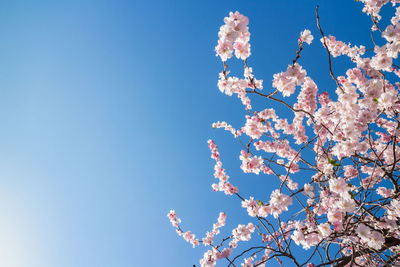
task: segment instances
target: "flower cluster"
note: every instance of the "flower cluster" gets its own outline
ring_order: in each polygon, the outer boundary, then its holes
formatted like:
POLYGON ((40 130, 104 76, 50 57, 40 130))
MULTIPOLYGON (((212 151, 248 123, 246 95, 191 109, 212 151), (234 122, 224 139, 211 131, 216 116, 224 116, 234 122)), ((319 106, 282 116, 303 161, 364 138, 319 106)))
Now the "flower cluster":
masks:
POLYGON ((222 168, 222 163, 220 160, 219 151, 218 153, 218 148, 214 142, 215 141, 209 140, 208 143, 210 149, 212 153, 211 158, 215 159, 216 163, 214 167, 214 177, 220 180, 218 184, 213 184, 212 187, 214 191, 223 191, 226 195, 231 195, 238 192, 238 188, 233 186, 229 181, 228 183, 229 176, 225 173, 225 169, 222 168))
POLYGON ((255 228, 253 224, 251 223, 246 224, 248 225, 240 225, 232 231, 233 239, 230 243, 229 245, 234 248, 236 247, 238 242, 241 241, 248 241, 251 239, 251 235, 255 230, 255 228))
POLYGON ((190 242, 193 246, 194 247, 198 245, 199 245, 199 240, 195 238, 195 235, 190 232, 192 231, 188 231, 184 232, 180 227, 179 224, 181 221, 177 216, 176 212, 174 210, 170 210, 170 211, 167 215, 170 220, 171 223, 176 229, 177 234, 183 237, 185 241, 190 242))
POLYGON ((235 129, 229 124, 224 121, 222 122, 219 121, 212 124, 212 128, 222 128, 227 131, 231 132, 234 136, 235 138, 241 135, 242 133, 239 129, 239 131, 235 129))
POLYGON ((350 57, 350 58, 354 58, 359 55, 363 55, 365 52, 365 47, 363 46, 355 46, 351 47, 349 44, 345 44, 344 42, 336 40, 337 39, 333 36, 329 36, 320 39, 321 43, 322 43, 327 46, 330 52, 330 53, 333 57, 337 57, 342 55, 346 55, 350 57))
POLYGON ((218 57, 219 56, 223 62, 232 57, 233 51, 234 49, 236 57, 244 60, 250 56, 250 43, 249 45, 250 34, 247 26, 249 22, 247 17, 243 15, 236 11, 235 13, 230 12, 229 17, 225 17, 224 21, 225 23, 220 29, 218 35, 219 37, 218 44, 215 49, 218 57))
MULTIPOLYGON (((264 266, 274 259, 281 265, 285 264, 283 258, 297 266, 325 266, 333 264, 340 266, 400 266, 400 80, 400 68, 397 63, 400 50, 400 0, 360 0, 364 5, 363 11, 372 17, 371 48, 367 50, 363 45, 354 46, 323 33, 317 16, 318 26, 321 33, 322 48, 328 51, 329 73, 335 87, 318 93, 317 79, 312 79, 300 63, 304 43, 311 44, 314 38, 308 29, 300 33, 296 57, 285 70, 273 75, 272 89, 263 89, 263 81, 256 79, 247 61, 250 54, 248 19, 237 12, 229 14, 218 34, 219 38, 216 52, 225 66, 219 76, 218 87, 221 92, 229 96, 237 94, 246 110, 243 125, 236 129, 225 122, 215 122, 212 128, 221 128, 232 133, 241 146, 240 156, 242 172, 276 177, 280 186, 271 190, 260 186, 272 194, 264 203, 264 196, 241 196, 237 188, 228 182, 228 176, 222 166, 217 146, 212 140, 207 141, 215 162, 214 175, 219 181, 211 186, 216 191, 222 191, 228 195, 236 195, 252 221, 247 224, 241 224, 217 246, 212 245, 221 225, 225 225, 225 214, 221 212, 219 220, 200 242, 211 246, 199 263, 203 266, 215 266, 218 259, 226 258, 231 266, 239 257, 243 261, 242 266, 264 266), (243 64, 243 78, 231 76, 226 62, 234 54, 243 64), (263 246, 254 246, 235 256, 231 256, 239 241, 248 241, 258 237, 263 246), (339 76, 335 76, 333 60, 341 55, 352 65, 339 76), (391 19, 381 20, 380 10, 386 3, 393 3, 395 13, 391 19), (262 97, 268 106, 260 111, 252 111, 250 96, 262 97), (291 250, 294 245, 309 251, 310 255, 297 260, 291 250), (271 101, 292 113, 278 113, 271 101), (252 235, 256 228, 258 236, 252 235), (385 27, 381 22, 390 22, 385 27), (295 94, 298 98, 287 98, 295 94), (307 262, 299 262, 306 257, 307 262)), ((172 210, 168 215, 172 224, 183 238, 194 245, 200 243, 190 231, 184 232, 179 226, 180 220, 172 210)))
POLYGON ((367 226, 366 225, 361 223, 362 224, 359 224, 356 230, 357 234, 360 238, 362 243, 366 243, 369 247, 377 250, 381 249, 384 244, 385 241, 383 236, 380 232, 373 230, 372 230, 367 226))
POLYGON ((225 225, 226 215, 223 211, 219 215, 217 223, 216 222, 213 226, 213 230, 211 232, 207 232, 206 237, 203 238, 202 241, 204 245, 210 245, 213 243, 214 237, 215 235, 219 234, 220 230, 218 229, 225 225))
POLYGON ((257 203, 252 196, 249 200, 242 200, 242 207, 247 209, 249 216, 253 217, 257 216, 262 217, 267 217, 270 213, 276 218, 284 211, 288 211, 288 206, 292 204, 292 198, 282 193, 278 190, 274 190, 271 194, 269 204, 264 204, 261 202, 257 203))
POLYGON ((292 65, 289 65, 286 71, 274 75, 273 79, 272 86, 282 93, 283 97, 287 97, 291 95, 295 92, 296 86, 300 86, 304 83, 306 75, 307 75, 306 71, 297 63, 296 63, 292 65))
POLYGON ((242 150, 241 153, 240 158, 242 162, 241 167, 244 173, 254 173, 258 175, 263 167, 264 166, 264 162, 262 158, 259 156, 251 156, 251 154, 246 152, 247 151, 242 150))

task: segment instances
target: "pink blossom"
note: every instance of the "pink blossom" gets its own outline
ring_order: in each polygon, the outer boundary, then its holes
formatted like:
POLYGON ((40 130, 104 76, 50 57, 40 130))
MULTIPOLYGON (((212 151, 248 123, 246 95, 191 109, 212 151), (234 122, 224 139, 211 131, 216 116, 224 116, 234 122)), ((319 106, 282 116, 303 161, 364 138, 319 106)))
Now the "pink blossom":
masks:
POLYGON ((349 188, 345 180, 340 178, 335 178, 337 179, 331 179, 329 183, 329 187, 331 191, 337 193, 341 195, 346 195, 346 194, 349 189, 349 188))
POLYGON ((246 173, 254 173, 258 175, 259 174, 261 170, 261 166, 262 166, 264 162, 262 158, 259 156, 251 156, 251 154, 246 152, 243 149, 241 152, 240 158, 242 161, 241 169, 246 173))
POLYGON ((221 60, 224 61, 232 57, 233 49, 233 47, 231 43, 225 41, 218 40, 218 44, 215 49, 218 56, 220 56, 221 60))
POLYGON ((314 38, 311 34, 311 32, 307 29, 302 32, 301 31, 300 40, 303 42, 305 42, 310 45, 312 41, 314 38))
POLYGON ((221 253, 219 252, 216 253, 216 259, 220 259, 228 257, 232 252, 232 248, 225 248, 221 253))
POLYGON ((233 186, 233 185, 228 182, 229 177, 230 176, 226 175, 225 171, 222 167, 222 163, 220 160, 219 151, 218 153, 218 148, 215 143, 211 140, 208 141, 209 148, 211 149, 212 155, 211 153, 211 158, 215 159, 216 163, 214 167, 215 172, 214 173, 214 177, 220 180, 218 184, 213 184, 212 187, 214 191, 223 191, 226 195, 231 195, 238 192, 238 188, 233 186))
POLYGON ((330 234, 334 231, 332 231, 329 223, 323 223, 319 225, 318 226, 318 230, 323 238, 325 238, 329 236, 330 236, 330 234))
POLYGON ((258 139, 267 131, 267 127, 262 123, 261 119, 257 116, 251 116, 253 117, 247 116, 246 124, 245 125, 244 129, 246 134, 254 139, 258 139))
POLYGON ((243 225, 241 224, 231 232, 236 241, 248 241, 251 239, 251 235, 254 231, 255 229, 253 224, 251 223, 246 224, 248 225, 243 225))
POLYGON ((304 79, 306 75, 306 71, 302 69, 302 68, 299 64, 295 63, 294 65, 289 65, 286 71, 287 72, 282 72, 274 75, 274 79, 272 85, 275 88, 279 91, 282 92, 283 96, 289 96, 294 93, 297 84, 298 87, 299 86, 304 83, 304 79))
POLYGON ((229 124, 225 122, 226 121, 220 122, 219 121, 212 124, 212 128, 222 128, 227 131, 231 132, 234 136, 235 137, 237 137, 241 135, 241 132, 235 129, 229 124))
POLYGON ((288 210, 288 206, 292 204, 292 198, 286 195, 279 192, 279 190, 274 190, 271 194, 271 198, 269 203, 271 207, 271 212, 276 219, 283 211, 287 211, 288 210))

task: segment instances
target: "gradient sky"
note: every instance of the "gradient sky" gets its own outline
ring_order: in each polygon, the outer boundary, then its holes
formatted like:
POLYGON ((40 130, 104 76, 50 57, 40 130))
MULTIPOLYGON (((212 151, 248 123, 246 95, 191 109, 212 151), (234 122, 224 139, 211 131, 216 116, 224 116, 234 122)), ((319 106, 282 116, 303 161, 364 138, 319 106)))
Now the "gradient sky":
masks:
MULTIPOLYGON (((250 18, 252 57, 248 60, 257 78, 264 79, 266 90, 270 90, 272 75, 285 69, 295 55, 299 33, 306 28, 311 30, 316 39, 310 47, 306 46, 300 62, 322 90, 334 91, 334 84, 329 77, 326 53, 320 44, 315 19, 315 5, 320 4, 321 22, 325 32, 347 42, 371 45, 369 37, 370 20, 361 10, 361 4, 351 0, 312 0, 296 1, 242 0, 194 1, 140 0, 124 1, 120 0, 20 1, 0 2, 0 267, 73 267, 190 266, 197 264, 205 251, 204 247, 194 249, 176 234, 165 214, 174 208, 183 222, 182 226, 201 237, 210 229, 221 211, 227 211, 227 225, 221 233, 228 235, 233 227, 250 221, 237 198, 212 192, 213 165, 206 141, 212 137, 220 148, 221 158, 233 184, 238 185, 243 196, 252 195, 267 199, 277 182, 271 177, 242 174, 239 168, 240 147, 228 133, 210 128, 213 121, 226 120, 238 128, 243 124, 245 113, 238 99, 221 94, 216 86, 221 65, 213 50, 217 40, 217 31, 230 11, 239 11, 250 18)), ((338 74, 347 61, 339 58, 334 64, 338 74)), ((256 104, 266 107, 264 101, 256 104)))

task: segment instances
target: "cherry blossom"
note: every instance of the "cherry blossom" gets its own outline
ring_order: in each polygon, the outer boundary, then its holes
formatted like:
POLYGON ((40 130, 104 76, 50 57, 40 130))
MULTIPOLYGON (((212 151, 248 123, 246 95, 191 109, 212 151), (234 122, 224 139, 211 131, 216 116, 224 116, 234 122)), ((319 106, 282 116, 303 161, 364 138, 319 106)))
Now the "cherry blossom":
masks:
POLYGON ((300 40, 303 42, 305 42, 310 45, 312 41, 314 38, 311 34, 310 30, 307 29, 302 32, 301 31, 300 40))
POLYGON ((214 191, 220 191, 239 199, 250 221, 241 223, 224 237, 216 240, 221 227, 225 225, 226 214, 221 212, 217 221, 202 239, 197 239, 191 231, 182 231, 181 222, 173 209, 168 214, 169 220, 180 236, 195 247, 202 243, 208 248, 200 262, 201 266, 213 266, 222 261, 232 266, 238 266, 240 260, 242 266, 267 266, 271 261, 275 261, 282 266, 288 262, 294 266, 395 266, 400 264, 400 137, 400 101, 399 97, 400 81, 400 65, 397 61, 400 48, 400 0, 360 0, 363 5, 362 11, 371 18, 371 24, 366 29, 371 36, 371 42, 365 45, 355 45, 324 33, 316 7, 316 19, 322 48, 326 51, 329 73, 335 86, 320 90, 306 65, 301 62, 304 43, 311 44, 314 37, 308 29, 301 32, 295 57, 284 70, 278 70, 272 76, 272 87, 266 86, 262 79, 255 78, 256 68, 249 66, 251 50, 248 18, 238 12, 230 12, 219 29, 216 53, 223 64, 223 69, 219 74, 217 86, 221 93, 229 96, 236 95, 243 104, 244 112, 241 124, 233 126, 224 121, 213 123, 213 128, 222 129, 231 133, 241 146, 239 158, 241 163, 240 168, 243 172, 255 174, 269 183, 269 179, 274 179, 280 185, 272 189, 266 186, 265 194, 256 197, 231 184, 230 179, 238 183, 242 177, 229 177, 222 165, 217 145, 210 139, 208 143, 214 163, 214 176, 218 181, 211 186, 214 191), (237 78, 227 63, 229 59, 238 61, 244 66, 237 78), (335 58, 340 56, 349 63, 344 71, 334 70, 335 58), (381 10, 388 3, 392 4, 393 16, 383 20, 381 10), (304 250, 306 256, 297 258, 292 249, 297 246, 304 250), (242 241, 251 241, 248 248, 242 250, 242 241), (261 102, 256 101, 253 109, 252 100, 262 98, 261 102), (275 104, 287 110, 282 113, 275 104))

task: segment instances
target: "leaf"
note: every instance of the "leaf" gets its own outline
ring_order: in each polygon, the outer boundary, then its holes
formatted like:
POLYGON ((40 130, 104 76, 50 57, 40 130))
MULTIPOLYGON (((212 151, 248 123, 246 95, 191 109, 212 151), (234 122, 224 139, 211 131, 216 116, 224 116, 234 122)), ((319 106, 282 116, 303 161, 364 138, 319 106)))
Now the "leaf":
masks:
POLYGON ((336 162, 338 161, 335 159, 329 159, 328 157, 327 161, 328 159, 328 163, 332 164, 332 165, 337 167, 342 165, 336 162))

